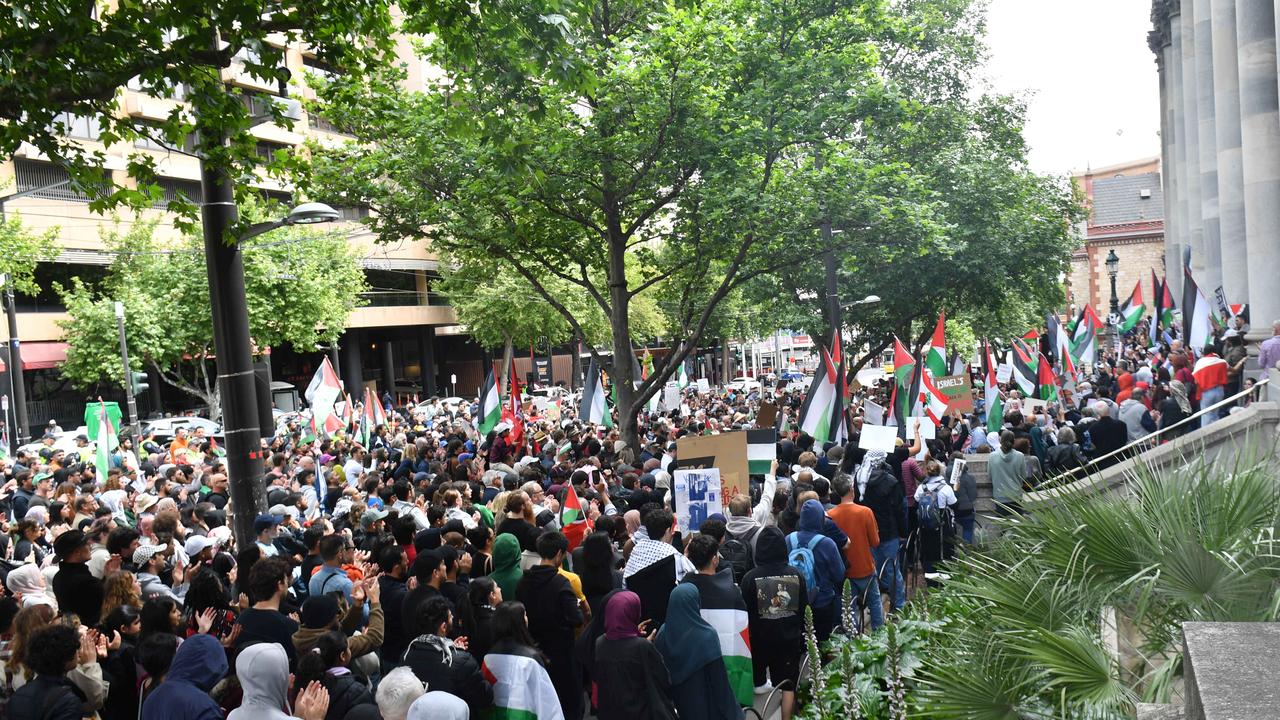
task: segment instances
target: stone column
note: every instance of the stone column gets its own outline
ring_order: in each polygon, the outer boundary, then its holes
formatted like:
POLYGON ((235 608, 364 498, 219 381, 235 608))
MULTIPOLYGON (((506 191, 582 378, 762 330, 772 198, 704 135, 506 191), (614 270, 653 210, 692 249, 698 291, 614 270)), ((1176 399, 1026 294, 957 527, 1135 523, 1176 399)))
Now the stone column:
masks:
MULTIPOLYGON (((1181 203, 1186 207, 1187 221, 1184 237, 1191 251, 1192 271, 1196 278, 1203 277, 1204 263, 1203 225, 1201 213, 1199 130, 1199 96, 1196 61, 1196 47, 1200 43, 1195 33, 1194 10, 1194 0, 1183 0, 1181 4, 1180 20, 1181 32, 1181 76, 1184 122, 1185 131, 1181 137, 1184 162, 1182 177, 1184 181, 1181 203)), ((1196 280, 1202 286, 1204 281, 1196 280)))
POLYGON ((1179 230, 1176 224, 1177 209, 1174 179, 1176 175, 1174 123, 1174 109, 1172 84, 1172 53, 1168 12, 1168 0, 1153 0, 1151 15, 1153 28, 1148 35, 1148 45, 1155 56, 1158 72, 1160 107, 1162 168, 1161 173, 1161 183, 1163 190, 1163 212, 1166 268, 1178 268, 1178 258, 1176 240, 1179 230))
POLYGON ((1248 270, 1245 229, 1241 142, 1238 50, 1236 40, 1236 0, 1211 0, 1216 147, 1218 152, 1219 235, 1223 288, 1229 303, 1244 302, 1248 295, 1248 270))
POLYGON ((1182 31, 1180 19, 1181 0, 1168 0, 1166 5, 1169 45, 1165 53, 1168 96, 1165 101, 1169 109, 1170 153, 1165 156, 1166 166, 1165 174, 1168 179, 1167 190, 1170 194, 1172 213, 1166 222, 1172 221, 1172 227, 1166 227, 1166 274, 1174 297, 1181 297, 1183 253, 1188 244, 1188 219, 1185 175, 1186 159, 1182 64, 1182 31))
POLYGON ((1194 0, 1195 52, 1197 74, 1199 170, 1200 210, 1203 229, 1203 274, 1196 280, 1207 287, 1206 292, 1213 293, 1222 283, 1221 258, 1219 230, 1218 161, 1216 146, 1216 118, 1210 0, 1194 0))
POLYGON ((1252 327, 1249 338, 1254 345, 1270 334, 1270 322, 1280 317, 1280 234, 1280 90, 1277 84, 1277 59, 1275 13, 1272 0, 1239 0, 1236 11, 1239 64, 1243 186, 1244 194, 1249 293, 1252 327))
POLYGON ((349 328, 341 339, 340 344, 342 355, 341 369, 346 391, 354 398, 362 397, 363 387, 363 377, 362 356, 360 343, 364 341, 363 333, 349 328))
POLYGON ((423 390, 422 400, 437 394, 436 385, 436 366, 434 352, 435 331, 433 325, 420 326, 418 337, 420 380, 423 390))

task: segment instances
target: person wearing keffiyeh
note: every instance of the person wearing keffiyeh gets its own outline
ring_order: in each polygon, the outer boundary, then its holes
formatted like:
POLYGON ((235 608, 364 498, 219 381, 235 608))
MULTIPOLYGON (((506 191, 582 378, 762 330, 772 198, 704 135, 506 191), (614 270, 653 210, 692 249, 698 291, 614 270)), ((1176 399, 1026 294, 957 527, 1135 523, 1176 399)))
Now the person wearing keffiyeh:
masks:
POLYGON ((646 568, 670 556, 675 556, 675 579, 678 583, 685 574, 696 570, 687 558, 680 554, 670 542, 675 530, 672 513, 665 510, 654 510, 643 518, 642 525, 648 536, 641 539, 638 533, 634 537, 635 543, 624 569, 624 580, 646 568))

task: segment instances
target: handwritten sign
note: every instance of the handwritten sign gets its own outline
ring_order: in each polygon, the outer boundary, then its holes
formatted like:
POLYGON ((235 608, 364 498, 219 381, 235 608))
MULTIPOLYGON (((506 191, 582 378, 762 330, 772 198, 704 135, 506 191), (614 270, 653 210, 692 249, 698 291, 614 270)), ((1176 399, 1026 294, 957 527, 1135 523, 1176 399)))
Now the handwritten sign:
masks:
POLYGON ((970 413, 974 410, 971 381, 967 375, 940 376, 935 382, 939 391, 948 398, 948 410, 963 413, 970 413))

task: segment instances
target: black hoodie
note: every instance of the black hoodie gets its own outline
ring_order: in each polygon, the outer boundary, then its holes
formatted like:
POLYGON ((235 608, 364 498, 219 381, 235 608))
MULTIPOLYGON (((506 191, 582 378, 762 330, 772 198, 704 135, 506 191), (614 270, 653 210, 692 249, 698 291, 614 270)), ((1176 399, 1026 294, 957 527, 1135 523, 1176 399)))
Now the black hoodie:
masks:
POLYGON ((797 569, 788 564, 786 538, 777 527, 764 527, 758 534, 755 556, 756 566, 743 577, 741 587, 748 614, 749 630, 753 644, 799 644, 803 638, 805 610, 808 594, 805 579, 797 569))
POLYGON ((530 631, 539 646, 553 665, 571 657, 575 631, 584 621, 582 610, 568 580, 557 572, 556 568, 544 565, 538 565, 525 571, 517 586, 517 599, 525 605, 530 631))
POLYGON ((859 502, 873 511, 877 524, 878 533, 882 542, 895 538, 901 537, 905 530, 902 526, 904 495, 903 485, 896 475, 881 467, 872 472, 863 495, 859 502))

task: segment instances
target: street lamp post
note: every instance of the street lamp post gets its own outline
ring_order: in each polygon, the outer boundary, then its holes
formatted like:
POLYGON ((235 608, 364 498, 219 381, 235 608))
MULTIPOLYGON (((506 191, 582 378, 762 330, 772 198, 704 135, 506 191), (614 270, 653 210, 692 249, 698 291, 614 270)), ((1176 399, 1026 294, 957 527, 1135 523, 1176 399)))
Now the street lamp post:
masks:
POLYGON ((1118 268, 1120 259, 1112 247, 1105 260, 1105 264, 1110 282, 1110 310, 1107 321, 1111 331, 1114 344, 1119 346, 1119 328, 1122 321, 1117 290, 1117 280, 1118 268))

